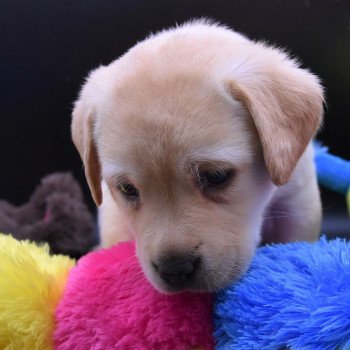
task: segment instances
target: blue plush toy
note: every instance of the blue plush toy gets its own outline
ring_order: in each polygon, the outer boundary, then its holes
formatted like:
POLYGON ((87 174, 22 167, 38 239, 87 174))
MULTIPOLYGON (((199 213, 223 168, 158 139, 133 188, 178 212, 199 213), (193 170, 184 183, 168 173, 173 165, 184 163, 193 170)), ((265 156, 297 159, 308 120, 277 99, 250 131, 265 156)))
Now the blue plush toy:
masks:
MULTIPOLYGON (((301 350, 350 350, 350 242, 338 239, 331 241, 322 238, 318 243, 301 243, 279 244, 260 248, 257 253, 249 270, 241 280, 218 294, 215 305, 214 313, 217 350, 280 350, 284 349, 301 350)), ((350 209, 350 162, 328 153, 328 148, 315 145, 315 160, 319 183, 331 190, 348 196, 347 201, 350 209)))
POLYGON ((250 269, 240 282, 233 285, 218 295, 215 307, 215 318, 217 349, 228 350, 279 350, 283 349, 304 350, 350 350, 350 243, 340 239, 327 242, 325 238, 316 243, 299 243, 281 244, 260 248, 254 260, 250 269))
POLYGON ((331 190, 347 196, 346 197, 349 212, 350 214, 350 161, 345 160, 337 156, 333 155, 328 152, 328 148, 315 143, 315 161, 317 172, 318 182, 322 185, 331 190))

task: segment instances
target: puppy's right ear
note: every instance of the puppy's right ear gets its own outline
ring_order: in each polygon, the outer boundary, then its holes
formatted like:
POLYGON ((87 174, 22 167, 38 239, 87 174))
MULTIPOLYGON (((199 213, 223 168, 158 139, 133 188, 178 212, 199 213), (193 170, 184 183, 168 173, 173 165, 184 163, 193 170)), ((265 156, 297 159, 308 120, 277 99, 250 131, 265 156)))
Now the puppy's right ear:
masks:
POLYGON ((71 129, 73 141, 83 161, 85 169, 85 174, 93 199, 98 207, 102 202, 101 177, 101 170, 96 147, 93 136, 94 122, 94 112, 93 107, 86 104, 82 96, 76 103, 72 115, 72 120, 71 129))
POLYGON ((318 78, 307 70, 300 68, 297 62, 278 49, 268 47, 263 44, 259 43, 254 46, 255 50, 251 52, 247 51, 247 57, 239 67, 231 73, 231 78, 226 84, 229 94, 244 105, 251 116, 259 136, 266 165, 273 183, 278 186, 286 184, 289 180, 295 167, 310 142, 315 135, 322 121, 324 96, 322 86, 318 78))

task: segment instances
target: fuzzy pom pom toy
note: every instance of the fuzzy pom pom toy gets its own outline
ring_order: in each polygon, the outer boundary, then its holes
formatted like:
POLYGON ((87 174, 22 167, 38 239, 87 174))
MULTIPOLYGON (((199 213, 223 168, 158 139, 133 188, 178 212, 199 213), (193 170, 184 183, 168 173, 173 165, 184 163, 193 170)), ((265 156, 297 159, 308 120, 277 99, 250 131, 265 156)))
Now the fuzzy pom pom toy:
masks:
POLYGON ((50 256, 47 245, 39 247, 27 241, 18 241, 10 236, 0 235, 0 349, 12 350, 86 350, 95 349, 148 350, 208 350, 214 347, 212 316, 212 296, 204 293, 186 293, 167 295, 157 292, 143 275, 135 254, 135 247, 132 242, 122 243, 109 249, 88 254, 78 262, 75 268, 75 261, 63 256, 50 256))
POLYGON ((153 288, 144 275, 136 257, 134 243, 127 241, 107 250, 91 253, 80 260, 77 266, 71 272, 65 292, 56 313, 57 328, 54 334, 56 350, 120 349, 131 350, 170 350, 213 349, 212 320, 212 296, 204 293, 161 294, 153 288))
POLYGON ((237 349, 250 350, 278 350, 282 349, 305 350, 350 350, 350 243, 342 240, 327 241, 323 238, 317 243, 298 243, 282 244, 260 248, 249 270, 241 280, 218 294, 214 303, 214 339, 212 322, 213 318, 212 298, 209 294, 197 293, 161 294, 153 288, 143 274, 135 254, 135 247, 132 242, 122 243, 112 248, 88 254, 73 267, 74 261, 62 256, 49 256, 48 247, 38 247, 26 241, 20 242, 10 237, 0 235, 0 349, 29 350, 88 350, 92 349, 151 350, 237 349))
POLYGON ((276 350, 285 349, 308 350, 350 350, 350 243, 339 239, 327 242, 323 237, 319 242, 313 244, 307 243, 295 243, 274 245, 260 248, 248 272, 240 281, 219 294, 216 301, 215 314, 217 350, 243 349, 247 350, 254 349, 276 350))
POLYGON ((40 247, 26 241, 18 241, 10 236, 0 235, 0 349, 12 350, 52 350, 52 336, 55 326, 54 314, 58 303, 62 296, 70 268, 74 265, 74 261, 64 256, 49 256, 49 247, 45 245, 40 247))

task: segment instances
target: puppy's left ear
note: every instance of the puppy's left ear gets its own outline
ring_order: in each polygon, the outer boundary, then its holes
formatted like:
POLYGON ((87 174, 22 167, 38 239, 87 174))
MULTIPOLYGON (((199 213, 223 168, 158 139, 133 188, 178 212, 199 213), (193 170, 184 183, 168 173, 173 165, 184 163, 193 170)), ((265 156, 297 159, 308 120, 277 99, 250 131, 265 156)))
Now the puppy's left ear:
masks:
POLYGON ((85 170, 85 175, 93 198, 97 206, 101 205, 103 197, 101 186, 102 175, 101 170, 97 147, 94 136, 96 121, 96 111, 98 102, 105 91, 109 89, 109 85, 105 83, 107 80, 105 67, 101 66, 90 73, 83 86, 78 99, 75 103, 72 115, 71 131, 73 141, 83 161, 85 170))
POLYGON ((322 121, 323 107, 323 89, 317 77, 308 71, 298 67, 295 61, 291 60, 284 54, 272 48, 269 55, 262 53, 262 57, 255 57, 255 62, 249 62, 249 58, 237 70, 226 84, 230 94, 236 99, 241 101, 253 118, 260 140, 266 165, 273 183, 278 186, 287 183, 299 159, 316 133, 322 121))
POLYGON ((85 174, 93 199, 98 207, 102 202, 101 177, 101 173, 100 164, 98 158, 96 146, 93 138, 94 116, 92 107, 87 107, 85 102, 82 98, 76 102, 72 115, 72 122, 71 127, 72 139, 83 161, 85 170, 85 174))

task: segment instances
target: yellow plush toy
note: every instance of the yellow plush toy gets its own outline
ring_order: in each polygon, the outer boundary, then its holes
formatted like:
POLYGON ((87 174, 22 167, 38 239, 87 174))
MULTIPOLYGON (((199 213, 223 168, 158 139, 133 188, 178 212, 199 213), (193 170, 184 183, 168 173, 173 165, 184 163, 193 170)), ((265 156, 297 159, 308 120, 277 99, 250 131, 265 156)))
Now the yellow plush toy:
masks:
POLYGON ((69 271, 75 265, 74 261, 67 257, 58 255, 50 256, 48 245, 38 246, 27 241, 18 241, 10 236, 0 234, 0 349, 7 350, 31 350, 35 349, 46 350, 52 349, 52 333, 55 327, 54 312, 58 303, 62 296, 69 271))

